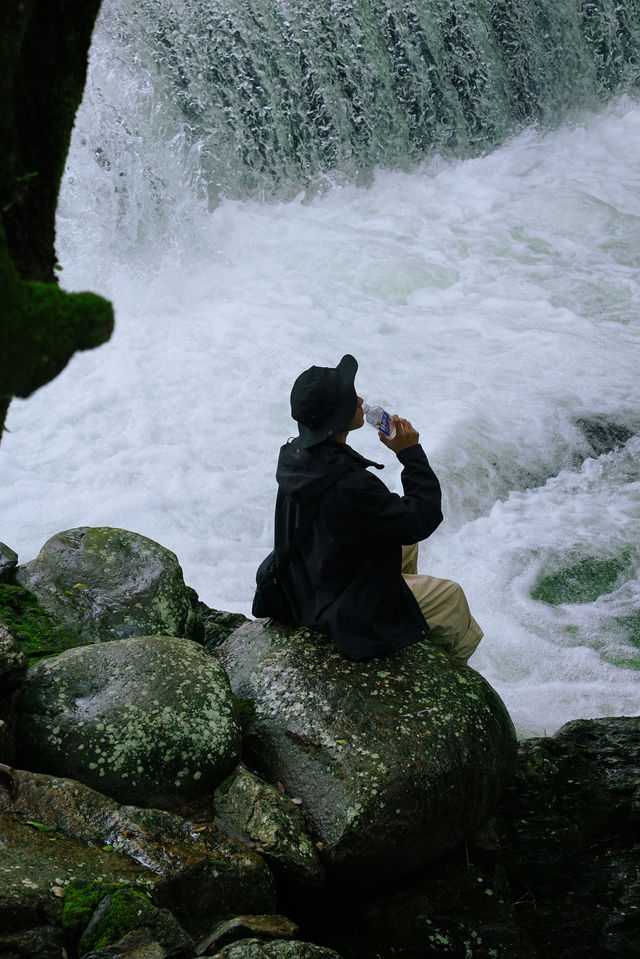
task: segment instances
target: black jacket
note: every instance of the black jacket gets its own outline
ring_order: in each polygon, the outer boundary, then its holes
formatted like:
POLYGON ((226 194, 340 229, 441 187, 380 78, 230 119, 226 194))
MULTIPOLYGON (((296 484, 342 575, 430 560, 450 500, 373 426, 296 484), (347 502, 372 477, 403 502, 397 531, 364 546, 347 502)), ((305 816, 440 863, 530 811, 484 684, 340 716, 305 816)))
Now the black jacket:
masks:
POLYGON ((382 468, 344 444, 326 442, 303 450, 294 439, 281 448, 277 470, 278 489, 275 520, 275 551, 279 561, 321 498, 321 509, 285 572, 282 585, 300 624, 326 632, 349 657, 359 659, 389 653, 421 640, 429 629, 414 597, 401 576, 401 546, 415 543, 429 536, 442 521, 440 485, 420 445, 412 446, 397 455, 403 466, 402 481, 404 496, 392 493, 378 477, 368 472, 368 467, 382 468))

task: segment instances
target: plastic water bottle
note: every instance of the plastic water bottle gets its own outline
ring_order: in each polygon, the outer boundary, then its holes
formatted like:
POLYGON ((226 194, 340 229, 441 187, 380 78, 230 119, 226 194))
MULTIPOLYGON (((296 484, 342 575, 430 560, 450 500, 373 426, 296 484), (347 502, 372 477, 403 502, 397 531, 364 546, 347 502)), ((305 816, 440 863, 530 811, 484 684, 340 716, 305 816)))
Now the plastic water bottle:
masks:
POLYGON ((366 421, 377 430, 384 434, 388 439, 393 439, 396 433, 396 428, 391 415, 379 406, 372 406, 363 402, 362 407, 366 421))

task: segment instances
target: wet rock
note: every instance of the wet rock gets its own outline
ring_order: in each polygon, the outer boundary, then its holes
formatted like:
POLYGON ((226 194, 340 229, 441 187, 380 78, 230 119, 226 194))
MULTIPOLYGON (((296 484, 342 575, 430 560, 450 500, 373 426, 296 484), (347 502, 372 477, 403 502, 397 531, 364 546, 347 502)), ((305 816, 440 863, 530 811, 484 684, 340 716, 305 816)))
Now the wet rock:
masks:
POLYGON ((238 835, 267 860, 277 876, 287 881, 298 882, 308 885, 319 885, 325 877, 314 842, 308 834, 303 813, 290 798, 281 794, 278 789, 265 783, 243 766, 239 766, 216 796, 216 810, 223 827, 238 835))
POLYGON ((23 822, 4 812, 0 812, 0 834, 2 838, 2 867, 0 871, 0 928, 3 932, 34 929, 41 925, 55 923, 61 912, 62 901, 57 891, 63 892, 72 880, 82 878, 91 881, 103 881, 105 877, 114 882, 122 882, 153 889, 154 883, 147 870, 118 853, 84 846, 44 823, 35 820, 23 822))
POLYGON ((532 588, 530 594, 532 599, 554 605, 595 602, 600 596, 608 594, 634 576, 634 565, 630 555, 626 553, 619 557, 609 558, 589 556, 578 559, 574 556, 552 555, 547 562, 552 567, 543 569, 532 588))
POLYGON ((211 608, 200 602, 198 608, 203 622, 204 634, 203 644, 208 651, 212 651, 222 644, 235 630, 250 620, 243 614, 217 610, 211 608))
POLYGON ((265 942, 258 939, 250 939, 230 944, 215 955, 221 959, 340 959, 338 953, 323 947, 297 940, 288 942, 279 941, 265 942))
POLYGON ((512 769, 516 748, 513 726, 502 701, 486 681, 469 667, 455 668, 441 651, 426 643, 410 647, 390 657, 357 664, 346 660, 333 644, 303 629, 283 629, 261 619, 240 628, 219 649, 220 660, 228 671, 235 695, 254 700, 255 717, 247 728, 244 742, 246 761, 271 784, 281 782, 289 796, 299 798, 312 838, 321 844, 328 873, 335 879, 373 884, 389 882, 454 848, 487 820, 512 769))
POLYGON ((57 534, 46 542, 36 559, 16 569, 15 582, 33 593, 41 605, 64 627, 78 634, 86 641, 95 642, 158 634, 202 640, 202 624, 195 612, 176 555, 148 538, 129 531, 105 527, 82 527, 57 534))
POLYGON ((154 902, 168 908, 183 920, 235 912, 255 912, 272 911, 275 906, 275 890, 270 872, 263 860, 240 842, 226 837, 212 821, 197 824, 167 811, 125 806, 76 781, 14 769, 15 786, 12 790, 0 788, 0 810, 40 824, 51 833, 59 833, 86 846, 116 852, 145 869, 154 889, 154 902))
POLYGON ((83 955, 82 959, 191 959, 193 953, 187 948, 180 947, 176 949, 158 942, 153 931, 145 927, 130 932, 115 944, 96 949, 83 955))
POLYGON ((299 932, 299 928, 292 920, 280 915, 247 915, 240 916, 218 923, 210 933, 196 944, 196 956, 213 955, 221 948, 230 943, 249 938, 264 940, 285 939, 293 939, 299 932))
POLYGON ((198 645, 188 640, 154 636, 80 647, 39 662, 31 668, 17 704, 16 743, 23 767, 76 779, 122 801, 161 808, 175 808, 180 803, 214 789, 237 764, 240 746, 240 726, 225 670, 198 645))
POLYGON ((518 917, 540 956, 568 959, 578 955, 594 959, 630 959, 637 956, 640 939, 640 878, 637 851, 640 840, 640 717, 620 717, 592 720, 578 720, 565 725, 554 736, 521 742, 516 776, 504 795, 499 823, 504 860, 518 905, 518 917))
POLYGON ((575 418, 575 424, 583 435, 590 446, 593 456, 598 457, 623 445, 640 430, 640 420, 635 412, 630 415, 627 421, 604 414, 597 414, 575 418))
POLYGON ((12 573, 18 562, 18 554, 16 553, 5 544, 0 541, 0 583, 6 582, 11 577, 12 573))

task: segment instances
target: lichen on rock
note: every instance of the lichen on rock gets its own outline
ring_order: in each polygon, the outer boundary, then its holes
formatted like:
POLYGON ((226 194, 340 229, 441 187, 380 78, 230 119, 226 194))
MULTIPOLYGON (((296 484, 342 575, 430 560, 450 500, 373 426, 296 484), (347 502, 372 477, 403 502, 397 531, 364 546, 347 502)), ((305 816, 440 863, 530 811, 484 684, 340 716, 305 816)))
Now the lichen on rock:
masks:
POLYGON ((124 802, 169 809, 216 787, 238 763, 241 734, 235 705, 224 669, 196 643, 172 637, 154 636, 83 646, 39 662, 30 669, 17 706, 16 739, 22 765, 31 769, 74 778, 124 802))
POLYGON ((42 607, 69 632, 79 635, 85 642, 96 642, 137 636, 159 634, 198 639, 202 637, 202 625, 194 609, 188 588, 185 584, 181 567, 174 553, 152 540, 131 531, 107 527, 81 527, 56 534, 45 543, 35 559, 17 568, 14 574, 15 582, 33 593, 42 607))
POLYGON ((288 794, 299 799, 312 837, 322 846, 322 857, 330 876, 345 881, 380 882, 379 864, 384 863, 385 882, 394 879, 449 851, 478 828, 492 812, 513 767, 516 749, 515 732, 506 708, 492 687, 470 667, 455 668, 442 651, 427 643, 411 646, 392 656, 356 663, 347 660, 330 641, 308 630, 287 628, 259 619, 239 629, 220 647, 219 656, 228 672, 235 695, 254 700, 255 717, 246 730, 244 752, 247 761, 268 783, 282 782, 288 794))
POLYGON ((293 800, 298 798, 283 796, 278 789, 262 781, 241 764, 224 784, 226 788, 216 795, 216 810, 222 825, 246 839, 255 850, 266 858, 276 875, 288 881, 314 886, 322 883, 324 875, 315 845, 307 831, 303 813, 293 800))

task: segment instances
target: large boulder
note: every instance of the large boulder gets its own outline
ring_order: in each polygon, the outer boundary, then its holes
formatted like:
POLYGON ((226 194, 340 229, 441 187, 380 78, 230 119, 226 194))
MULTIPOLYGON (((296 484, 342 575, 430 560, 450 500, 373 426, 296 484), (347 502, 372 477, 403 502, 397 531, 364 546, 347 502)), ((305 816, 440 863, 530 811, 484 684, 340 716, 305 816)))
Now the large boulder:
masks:
POLYGON ((237 696, 254 700, 255 716, 245 731, 245 760, 272 785, 280 781, 290 796, 300 799, 311 833, 320 846, 330 877, 374 884, 394 879, 447 852, 480 827, 492 813, 498 797, 512 770, 516 752, 515 731, 503 702, 487 682, 470 667, 454 667, 443 652, 428 643, 415 645, 386 658, 357 663, 349 662, 331 642, 307 630, 283 628, 262 619, 240 628, 220 647, 219 654, 237 696))
POLYGON ((237 765, 242 738, 235 704, 224 669, 196 643, 171 637, 153 636, 80 647, 39 662, 30 669, 17 703, 16 744, 22 767, 76 779, 122 801, 169 809, 215 788, 237 765))
POLYGON ((91 642, 158 634, 198 639, 202 637, 202 625, 194 611, 189 591, 184 582, 182 570, 174 553, 150 539, 130 531, 106 527, 82 527, 57 534, 47 541, 35 559, 16 568, 14 581, 34 594, 41 606, 65 627, 91 642))

